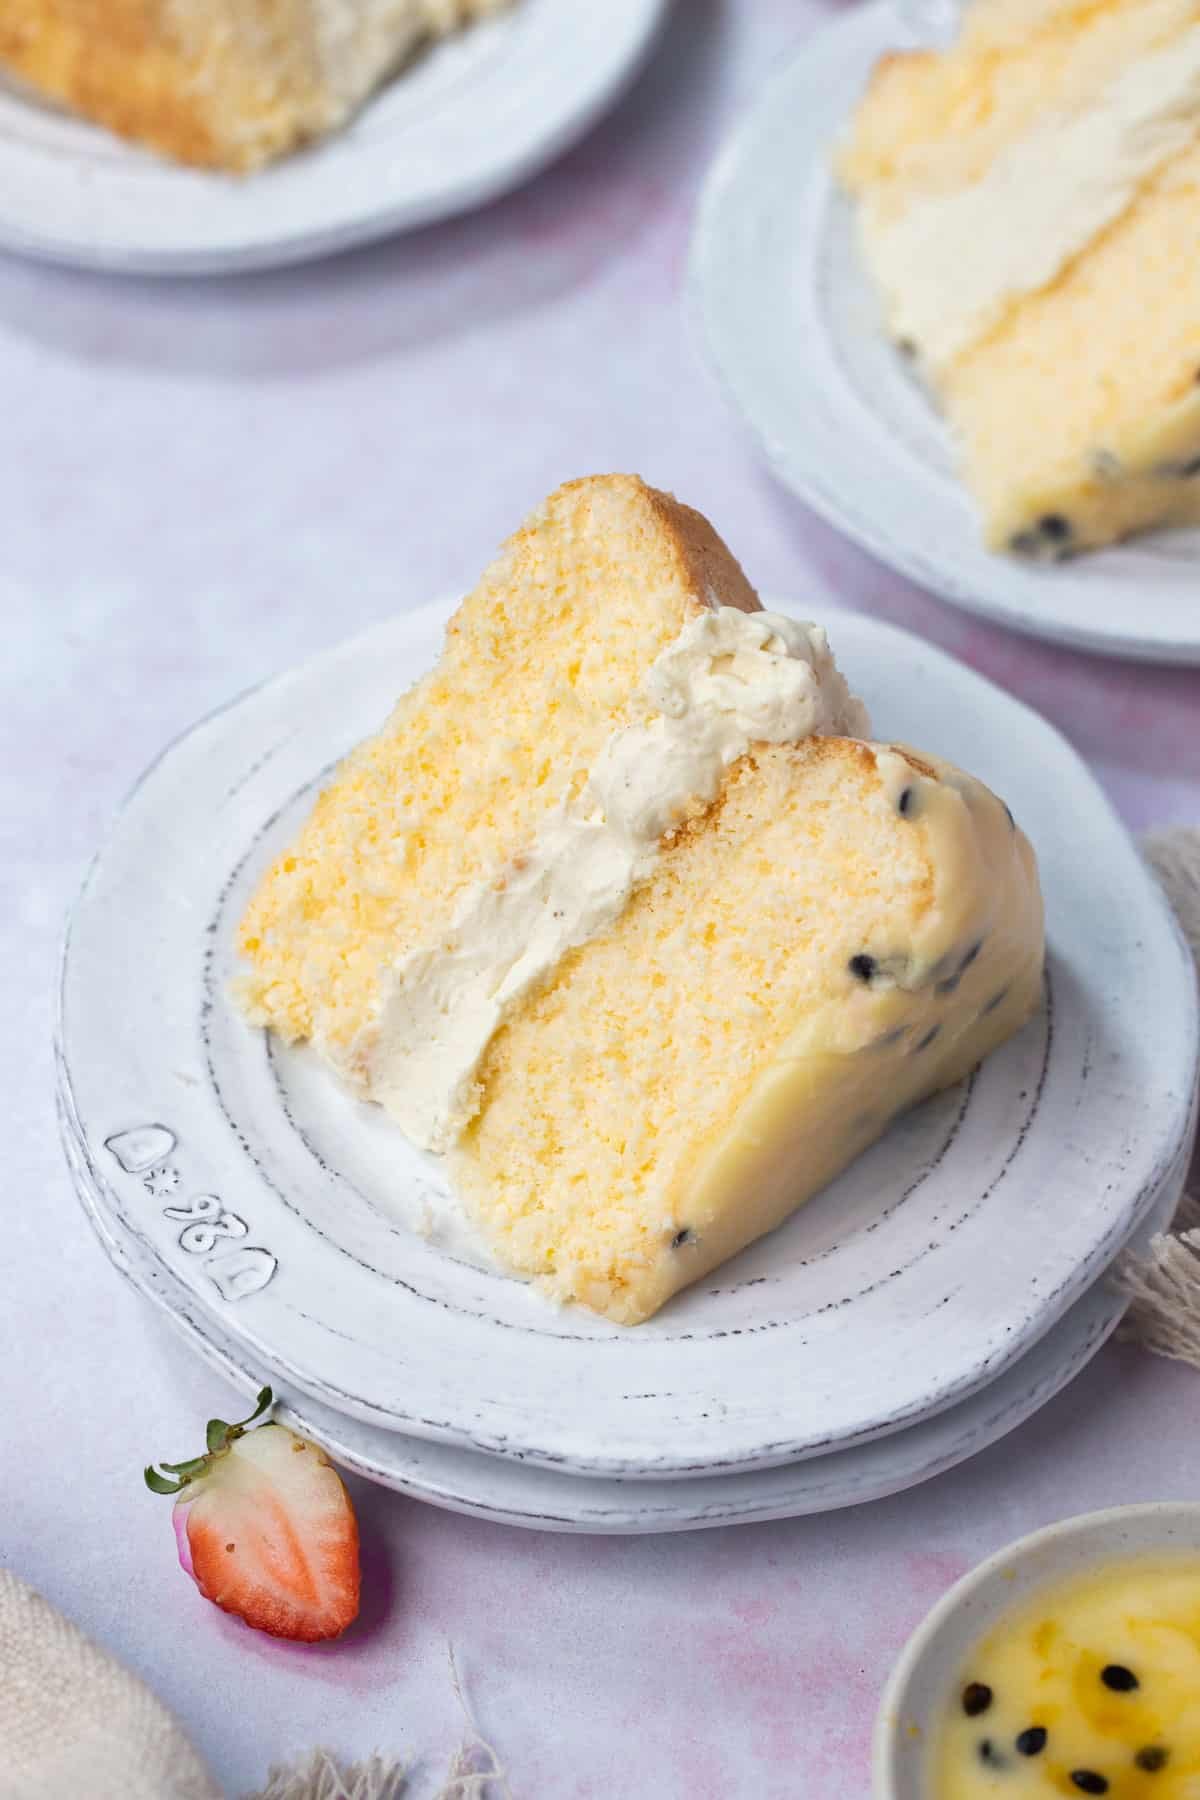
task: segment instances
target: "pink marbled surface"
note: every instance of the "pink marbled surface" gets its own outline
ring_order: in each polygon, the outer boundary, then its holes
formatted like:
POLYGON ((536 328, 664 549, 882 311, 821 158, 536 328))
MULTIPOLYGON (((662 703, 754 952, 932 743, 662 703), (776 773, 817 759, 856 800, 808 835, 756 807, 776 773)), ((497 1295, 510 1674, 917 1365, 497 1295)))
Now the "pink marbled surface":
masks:
POLYGON ((615 116, 543 180, 484 214, 310 270, 215 284, 123 283, 0 261, 0 384, 2 407, 0 808, 9 841, 0 876, 10 939, 0 1065, 7 1105, 4 1252, 0 1262, 0 1555, 150 1679, 186 1722, 232 1795, 260 1781, 268 1761, 323 1738, 346 1752, 402 1749, 419 1764, 415 1794, 430 1791, 461 1726, 444 1659, 451 1639, 479 1717, 503 1751, 522 1799, 859 1799, 876 1696, 899 1645, 927 1607, 964 1568, 1017 1533, 1073 1511, 1132 1499, 1194 1496, 1200 1483, 1200 1377, 1114 1347, 1037 1419, 966 1467, 909 1495, 829 1518, 660 1540, 554 1539, 463 1520, 358 1487, 370 1579, 366 1623, 344 1646, 306 1652, 259 1641, 202 1603, 176 1566, 166 1507, 141 1489, 139 1468, 151 1454, 185 1455, 206 1416, 231 1402, 112 1274, 86 1228, 58 1153, 51 1114, 50 996, 61 915, 109 813, 162 741, 240 687, 383 616, 470 581, 497 540, 541 493, 569 473, 632 467, 712 513, 764 590, 801 596, 814 576, 854 605, 921 631, 1045 712, 1088 758, 1131 827, 1200 819, 1200 673, 1102 661, 1029 642, 950 611, 840 541, 757 467, 699 362, 681 317, 680 292, 694 193, 729 121, 823 10, 799 0, 681 0, 649 70, 615 116))

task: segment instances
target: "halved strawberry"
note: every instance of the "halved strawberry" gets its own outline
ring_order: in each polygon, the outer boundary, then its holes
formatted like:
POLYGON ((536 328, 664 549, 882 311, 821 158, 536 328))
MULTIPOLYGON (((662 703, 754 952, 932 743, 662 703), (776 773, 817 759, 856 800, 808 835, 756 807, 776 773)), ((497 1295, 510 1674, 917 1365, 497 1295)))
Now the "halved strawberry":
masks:
POLYGON ((273 1422, 246 1431, 272 1403, 271 1389, 263 1388, 251 1417, 239 1424, 209 1421, 206 1454, 189 1462, 146 1469, 144 1479, 153 1492, 177 1495, 173 1519, 181 1564, 206 1598, 256 1629, 285 1638, 310 1642, 337 1637, 358 1615, 360 1590, 359 1537, 353 1506, 339 1475, 319 1448, 273 1422))

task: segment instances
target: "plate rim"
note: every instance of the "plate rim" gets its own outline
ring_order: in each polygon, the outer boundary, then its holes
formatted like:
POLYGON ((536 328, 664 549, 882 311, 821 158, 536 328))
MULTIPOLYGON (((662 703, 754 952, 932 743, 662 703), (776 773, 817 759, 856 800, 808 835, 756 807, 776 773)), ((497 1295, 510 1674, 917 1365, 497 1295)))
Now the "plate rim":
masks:
MULTIPOLYGON (((827 1440, 773 1438, 766 1448, 692 1462, 670 1455, 646 1469, 623 1456, 562 1454, 561 1449, 488 1437, 484 1432, 382 1408, 336 1386, 258 1340, 253 1331, 229 1325, 231 1335, 295 1386, 323 1404, 387 1429, 575 1473, 653 1479, 666 1473, 683 1479, 772 1466, 826 1453, 827 1440)), ((55 1026, 55 1055, 65 1101, 77 1136, 87 1144, 75 1099, 66 1047, 64 1007, 72 934, 78 912, 87 900, 94 874, 120 830, 129 805, 171 753, 207 725, 269 687, 286 688, 296 677, 333 657, 356 659, 373 640, 392 635, 398 644, 425 638, 444 624, 458 602, 451 597, 385 619, 351 638, 328 646, 303 663, 252 684, 173 738, 143 770, 114 814, 69 913, 61 945, 55 1026)), ((821 596, 822 620, 853 620, 871 636, 900 640, 972 684, 992 691, 1057 741, 1059 752, 1075 766, 1115 830, 1128 836, 1102 788, 1075 749, 1048 721, 979 673, 913 633, 876 618, 829 603, 821 596)), ((986 1386, 1050 1330, 1117 1255, 1120 1244, 1102 1245, 1091 1262, 1092 1277, 1062 1283, 1055 1293, 1066 1296, 1038 1314, 1039 1326, 1018 1335, 1019 1349, 998 1350, 949 1387, 919 1417, 945 1410, 986 1386)), ((1151 871, 1130 843, 1130 857, 1141 873, 1145 899, 1165 926, 1183 966, 1192 967, 1180 927, 1151 871)), ((1131 1231, 1146 1214, 1194 1129, 1194 1106, 1189 1121, 1181 1124, 1170 1153, 1159 1158, 1131 1213, 1131 1231)), ((907 1428, 915 1419, 910 1408, 881 1425, 837 1436, 837 1447, 851 1447, 907 1428)), ((1185 1001, 1190 1028, 1193 1082, 1200 1063, 1200 999, 1193 983, 1185 1001)), ((146 1240, 145 1248, 173 1279, 180 1279, 160 1251, 146 1240)), ((205 1296, 195 1291, 192 1298, 214 1318, 228 1318, 205 1296)), ((124 1209, 103 1179, 100 1187, 119 1219, 124 1209)), ((775 596, 764 596, 768 604, 785 604, 775 596)))
MULTIPOLYGON (((129 237, 123 242, 99 243, 31 223, 6 211, 0 180, 0 248, 45 264, 111 274, 168 278, 231 275, 291 267, 358 248, 481 208, 534 178, 581 140, 618 101, 640 72, 664 26, 671 0, 625 0, 627 31, 574 106, 495 164, 476 168, 456 183, 440 184, 420 194, 369 208, 347 205, 342 218, 277 236, 266 230, 224 246, 165 247, 129 237)), ((122 139, 90 121, 68 115, 113 141, 119 151, 147 159, 155 182, 167 191, 179 177, 213 174, 216 180, 231 180, 219 171, 196 171, 122 139)), ((353 157, 357 146, 347 134, 389 87, 385 82, 336 133, 267 167, 267 171, 305 158, 311 163, 329 151, 353 157)), ((62 159, 25 144, 16 152, 52 166, 62 159)), ((18 106, 53 106, 34 95, 27 99, 10 95, 18 106)), ((0 173, 9 153, 0 138, 0 173)), ((569 5, 562 5, 564 25, 569 25, 569 5)), ((85 168, 93 167, 83 155, 74 160, 85 168)))
MULTIPOLYGON (((821 61, 857 52, 866 59, 912 43, 890 0, 868 0, 864 6, 823 22, 771 77, 735 121, 706 172, 695 211, 685 277, 685 306, 691 335, 724 400, 775 477, 833 527, 882 563, 955 608, 1035 639, 1094 654, 1168 666, 1200 666, 1200 599, 1194 629, 1182 635, 1163 631, 1152 636, 1114 626, 1101 627, 1045 614, 1032 600, 1019 603, 1003 597, 1004 584, 1038 583, 1039 594, 1052 596, 1057 569, 1024 567, 983 549, 967 489, 971 549, 980 554, 979 579, 970 579, 954 565, 925 553, 910 534, 893 532, 824 477, 819 455, 799 448, 803 427, 785 443, 764 422, 744 396, 745 381, 737 366, 718 273, 730 265, 725 220, 736 209, 735 197, 764 159, 759 142, 788 97, 801 102, 820 76, 821 61)), ((835 190, 827 161, 834 139, 825 138, 819 150, 798 172, 794 213, 799 222, 806 204, 826 206, 835 190)), ((1192 586, 1200 583, 1199 557, 1187 565, 1192 586)), ((1067 568, 1086 571, 1086 556, 1067 568)), ((1121 545, 1104 553, 1119 556, 1121 545)))
MULTIPOLYGON (((306 1394, 278 1396, 273 1415, 326 1450, 337 1462, 370 1482, 447 1511, 521 1529, 618 1536, 644 1536, 758 1523, 845 1510, 902 1493, 952 1471, 1027 1422, 1080 1375, 1119 1328, 1129 1304, 1105 1272, 1016 1364, 954 1407, 886 1437, 794 1463, 685 1480, 664 1475, 647 1482, 576 1475, 417 1438, 345 1416, 348 1423, 370 1433, 378 1453, 372 1458, 305 1409, 306 1394), (849 1459, 878 1456, 887 1444, 908 1443, 957 1414, 978 1410, 997 1386, 1012 1381, 1030 1360, 1057 1348, 1071 1327, 1073 1347, 1015 1404, 985 1420, 974 1436, 968 1427, 953 1445, 920 1467, 910 1464, 901 1480, 878 1476, 853 1493, 844 1476, 849 1459), (557 1511, 547 1510, 545 1498, 532 1508, 489 1501, 482 1491, 498 1466, 516 1479, 555 1489, 557 1511), (829 1465, 841 1461, 842 1487, 812 1505, 806 1494, 805 1471, 829 1465), (721 1487, 745 1484, 781 1486, 789 1473, 801 1484, 796 1491, 761 1500, 720 1498, 721 1487), (430 1450, 457 1459, 463 1478, 456 1482, 419 1472, 420 1458, 430 1450), (589 1506, 598 1487, 630 1490, 627 1508, 589 1506), (417 1465, 401 1471, 387 1454, 393 1443, 416 1455, 417 1465), (638 1496, 655 1497, 652 1510, 638 1509, 638 1496)), ((78 1143, 61 1094, 55 1093, 60 1141, 75 1192, 94 1234, 111 1264, 198 1357, 250 1397, 261 1388, 261 1376, 250 1374, 236 1346, 210 1317, 198 1318, 174 1272, 166 1268, 165 1288, 158 1287, 110 1233, 89 1177, 86 1145, 78 1143), (180 1291, 183 1303, 173 1306, 167 1289, 180 1291)), ((1176 1208, 1187 1170, 1182 1162, 1125 1249, 1166 1227, 1176 1208)), ((335 1422, 344 1417, 317 1401, 335 1422)))

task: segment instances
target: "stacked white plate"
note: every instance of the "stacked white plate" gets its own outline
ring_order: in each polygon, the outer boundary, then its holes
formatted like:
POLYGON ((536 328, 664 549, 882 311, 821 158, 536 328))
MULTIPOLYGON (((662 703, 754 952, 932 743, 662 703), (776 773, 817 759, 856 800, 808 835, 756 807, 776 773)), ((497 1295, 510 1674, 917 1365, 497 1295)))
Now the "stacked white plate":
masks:
POLYGON ((256 877, 295 829, 330 767, 436 656, 448 604, 405 616, 235 701, 167 749, 131 795, 81 892, 65 942, 58 1049, 62 1136, 79 1194, 113 1262, 170 1316, 200 1352, 249 1391, 268 1379, 285 1399, 283 1414, 363 1474, 436 1503, 532 1526, 593 1531, 654 1531, 811 1512, 877 1498, 951 1466, 1026 1418, 1086 1362, 1116 1325, 1122 1306, 1105 1273, 1123 1247, 1171 1215, 1194 1133, 1199 1036, 1190 956, 1160 893, 1085 767, 1057 733, 1006 695, 911 636, 850 613, 833 618, 833 638, 883 737, 922 744, 963 762, 1005 797, 1038 850, 1047 901, 1049 956, 1045 1004, 1038 1017, 967 1082, 913 1111, 791 1222, 634 1330, 550 1305, 478 1254, 435 1167, 412 1152, 383 1114, 346 1096, 304 1050, 283 1051, 243 1023, 229 999, 235 923, 256 877))

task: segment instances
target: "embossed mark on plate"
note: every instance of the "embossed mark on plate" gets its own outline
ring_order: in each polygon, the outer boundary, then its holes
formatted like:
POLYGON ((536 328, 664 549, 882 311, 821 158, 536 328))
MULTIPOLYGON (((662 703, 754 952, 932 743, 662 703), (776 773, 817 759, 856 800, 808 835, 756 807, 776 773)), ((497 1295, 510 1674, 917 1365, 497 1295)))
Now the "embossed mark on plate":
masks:
POLYGON ((219 1196, 205 1192, 188 1198, 169 1199, 183 1183, 179 1169, 169 1160, 179 1146, 175 1133, 159 1123, 118 1131, 105 1140, 105 1146, 126 1173, 140 1175, 144 1189, 157 1199, 170 1201, 163 1208, 163 1217, 183 1225, 176 1241, 186 1254, 203 1258, 204 1272, 224 1300, 234 1302, 264 1289, 278 1268, 277 1257, 263 1246, 233 1244, 249 1235, 249 1226, 243 1218, 225 1208, 219 1196))
POLYGON ((176 1147, 177 1140, 172 1132, 162 1125, 154 1124, 116 1133, 105 1140, 105 1146, 127 1173, 142 1173, 158 1164, 165 1163, 176 1147))
POLYGON ((222 1257, 219 1261, 208 1265, 207 1272, 223 1298, 229 1301, 236 1301, 261 1290, 271 1279, 277 1267, 276 1258, 268 1251, 258 1246, 248 1246, 222 1257))

